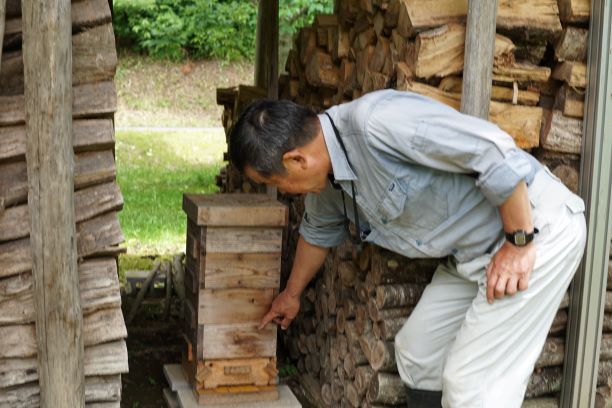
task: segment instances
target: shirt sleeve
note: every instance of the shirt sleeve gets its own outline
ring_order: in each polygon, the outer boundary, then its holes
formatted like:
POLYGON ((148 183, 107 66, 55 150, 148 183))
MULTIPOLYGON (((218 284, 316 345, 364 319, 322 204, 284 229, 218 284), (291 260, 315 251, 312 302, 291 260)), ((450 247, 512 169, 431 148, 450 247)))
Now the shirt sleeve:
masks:
POLYGON ((431 168, 449 172, 473 174, 477 177, 476 184, 491 204, 498 207, 510 196, 519 182, 526 179, 533 170, 532 162, 527 153, 518 148, 513 139, 496 125, 478 118, 465 115, 439 102, 409 92, 394 92, 388 97, 379 101, 371 110, 366 125, 370 145, 398 161, 407 161, 431 168))
POLYGON ((340 192, 334 190, 329 186, 319 194, 308 194, 305 199, 305 209, 299 231, 300 235, 310 244, 322 247, 330 248, 339 245, 346 238, 345 219, 344 215, 333 195, 335 194, 340 198, 340 192))

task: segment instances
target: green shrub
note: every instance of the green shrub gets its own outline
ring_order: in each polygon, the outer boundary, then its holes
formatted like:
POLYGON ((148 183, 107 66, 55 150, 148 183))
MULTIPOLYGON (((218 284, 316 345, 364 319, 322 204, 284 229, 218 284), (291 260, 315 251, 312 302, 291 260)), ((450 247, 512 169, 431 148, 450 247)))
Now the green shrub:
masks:
MULTIPOLYGON (((234 0, 116 0, 114 6, 114 27, 119 44, 148 54, 154 57, 177 60, 185 57, 198 58, 216 58, 226 60, 232 60, 254 57, 255 47, 257 16, 257 5, 256 1, 234 0)), ((311 23, 317 13, 330 13, 333 7, 333 0, 279 0, 279 28, 282 46, 288 46, 290 39, 300 27, 311 23)))

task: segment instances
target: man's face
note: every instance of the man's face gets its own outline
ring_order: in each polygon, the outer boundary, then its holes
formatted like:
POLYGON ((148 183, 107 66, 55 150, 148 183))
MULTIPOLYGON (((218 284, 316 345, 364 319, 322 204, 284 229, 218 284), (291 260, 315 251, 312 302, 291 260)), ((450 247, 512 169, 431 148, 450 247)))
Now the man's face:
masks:
POLYGON ((285 168, 287 168, 287 172, 283 175, 274 175, 267 177, 263 176, 249 166, 246 167, 244 172, 247 177, 257 183, 261 183, 276 186, 280 192, 292 194, 319 193, 326 187, 327 181, 327 174, 318 174, 322 172, 315 169, 305 168, 298 165, 290 165, 285 168))

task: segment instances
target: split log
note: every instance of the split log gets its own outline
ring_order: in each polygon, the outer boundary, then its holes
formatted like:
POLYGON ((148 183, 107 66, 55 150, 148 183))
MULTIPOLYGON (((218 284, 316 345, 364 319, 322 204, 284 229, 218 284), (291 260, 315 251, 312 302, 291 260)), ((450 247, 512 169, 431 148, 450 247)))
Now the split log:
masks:
POLYGON ((371 355, 370 360, 372 368, 376 371, 383 372, 397 373, 397 367, 395 357, 395 352, 394 343, 378 340, 371 351, 371 355))
POLYGON ((584 114, 584 104, 585 94, 584 90, 580 90, 573 88, 566 84, 563 84, 558 90, 555 96, 554 110, 560 110, 564 116, 567 116, 582 119, 584 114))
POLYGON ((370 334, 365 334, 367 335, 362 336, 359 341, 360 346, 370 365, 372 365, 372 361, 371 359, 372 355, 372 351, 376 344, 376 339, 370 334))
POLYGON ((363 395, 359 395, 354 384, 354 383, 349 382, 345 388, 345 395, 347 400, 352 407, 356 408, 360 407, 361 403, 363 399, 363 395))
POLYGON ((497 27, 498 31, 516 40, 520 40, 528 42, 546 41, 550 41, 556 38, 562 30, 562 26, 559 16, 557 0, 499 0, 497 16, 497 27))
POLYGON ((377 373, 372 378, 367 393, 367 398, 370 403, 375 404, 375 403, 393 405, 404 404, 406 401, 406 387, 398 375, 383 373, 377 373))
MULTIPOLYGON (((376 288, 376 298, 375 300, 377 309, 385 309, 412 306, 416 305, 422 294, 425 288, 425 286, 418 284, 403 284, 401 285, 381 285, 376 288)), ((372 320, 379 321, 374 319, 372 320)))
POLYGON ((424 259, 418 259, 410 260, 399 255, 377 248, 372 250, 371 267, 370 274, 375 285, 385 284, 406 283, 429 283, 440 260, 424 259))
POLYGON ((551 73, 551 69, 547 67, 542 67, 519 63, 515 63, 511 65, 494 65, 492 78, 494 82, 511 83, 517 82, 522 84, 524 83, 529 84, 534 82, 539 83, 544 83, 549 80, 551 73))
POLYGON ((331 56, 317 49, 315 50, 306 67, 305 72, 305 76, 309 83, 315 86, 335 88, 338 86, 339 80, 339 74, 337 69, 334 64, 331 56))
POLYGON ((586 64, 584 63, 572 61, 565 61, 556 66, 552 74, 552 78, 563 81, 573 88, 586 88, 586 64))
MULTIPOLYGON (((114 210, 120 210, 123 205, 123 198, 116 182, 112 182, 91 187, 75 192, 75 218, 76 222, 81 222, 106 212, 114 210)), ((19 206, 7 208, 0 216, 0 242, 22 238, 29 236, 30 232, 28 209, 28 205, 21 205, 19 206)))
POLYGON ((582 142, 582 120, 563 116, 562 112, 555 110, 551 112, 546 112, 540 140, 541 146, 546 149, 558 152, 576 154, 580 154, 582 142))
POLYGON ((586 62, 588 50, 588 30, 586 29, 569 26, 565 27, 561 36, 554 45, 555 55, 555 59, 559 61, 575 61, 586 62))
MULTIPOLYGON (((117 97, 115 87, 113 81, 107 81, 98 83, 80 85, 73 87, 73 106, 72 110, 73 118, 79 118, 107 116, 116 111, 117 103, 117 97)), ((4 108, 0 110, 0 126, 23 124, 25 120, 24 99, 23 95, 17 95, 13 96, 0 96, 0 105, 4 108)))
POLYGON ((589 21, 590 15, 590 0, 558 0, 558 4, 560 17, 563 23, 585 23, 589 21))

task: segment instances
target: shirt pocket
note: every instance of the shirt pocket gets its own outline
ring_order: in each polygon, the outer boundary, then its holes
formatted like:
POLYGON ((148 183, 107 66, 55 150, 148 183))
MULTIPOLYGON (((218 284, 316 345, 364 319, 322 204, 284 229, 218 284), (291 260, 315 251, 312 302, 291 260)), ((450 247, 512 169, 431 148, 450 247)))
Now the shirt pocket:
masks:
POLYGON ((377 207, 380 222, 384 225, 390 223, 397 227, 405 228, 422 236, 436 227, 448 218, 448 204, 446 196, 429 183, 418 183, 416 179, 394 179, 388 185, 377 207))

